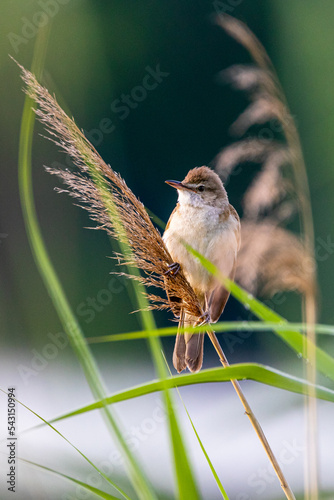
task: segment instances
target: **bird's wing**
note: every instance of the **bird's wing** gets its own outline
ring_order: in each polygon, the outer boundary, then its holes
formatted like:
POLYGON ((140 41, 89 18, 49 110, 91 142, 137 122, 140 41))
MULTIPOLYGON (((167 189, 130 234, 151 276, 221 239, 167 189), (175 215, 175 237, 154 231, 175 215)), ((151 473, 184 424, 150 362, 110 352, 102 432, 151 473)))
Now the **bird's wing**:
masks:
POLYGON ((230 204, 229 203, 230 214, 233 215, 233 216, 237 222, 237 226, 238 228, 236 236, 237 240, 237 252, 239 251, 241 243, 241 233, 240 218, 237 212, 234 207, 230 204))
MULTIPOLYGON (((210 313, 212 323, 217 322, 224 309, 230 294, 222 284, 218 284, 210 294, 211 295, 207 296, 206 295, 207 309, 210 313)), ((236 211, 232 205, 229 205, 230 213, 235 219, 237 223, 235 226, 235 251, 233 259, 231 262, 231 270, 227 276, 230 280, 234 280, 236 269, 237 254, 240 247, 240 220, 238 215, 236 211)), ((225 267, 226 262, 222 262, 222 268, 225 267)), ((223 269, 220 270, 225 274, 224 273, 223 269)))
POLYGON ((165 232, 169 229, 170 224, 173 217, 173 216, 178 208, 179 203, 177 203, 177 204, 173 210, 166 225, 165 232))
MULTIPOLYGON (((173 356, 173 364, 175 368, 179 373, 185 369, 186 367, 185 353, 186 353, 185 335, 182 333, 177 333, 174 349, 173 356)), ((183 328, 184 324, 184 311, 185 310, 181 309, 179 324, 179 328, 183 328)))
MULTIPOLYGON (((211 322, 213 323, 217 322, 223 311, 229 297, 230 293, 223 285, 218 285, 211 293, 209 297, 207 297, 207 308, 210 314, 211 322)), ((229 279, 233 280, 235 275, 236 267, 236 259, 235 261, 232 270, 228 277, 229 279)))
MULTIPOLYGON (((191 372, 196 372, 200 370, 202 366, 203 362, 203 355, 204 339, 205 333, 197 333, 193 334, 185 332, 184 334, 186 351, 185 356, 186 365, 191 372)), ((186 328, 187 319, 186 317, 185 324, 186 328)), ((189 324, 195 324, 190 321, 189 324)))

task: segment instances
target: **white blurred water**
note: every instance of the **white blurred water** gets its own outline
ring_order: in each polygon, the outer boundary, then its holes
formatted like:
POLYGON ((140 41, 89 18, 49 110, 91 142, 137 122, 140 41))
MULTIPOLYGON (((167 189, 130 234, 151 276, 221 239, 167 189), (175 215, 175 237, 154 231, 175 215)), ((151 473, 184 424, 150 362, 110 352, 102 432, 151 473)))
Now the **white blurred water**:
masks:
MULTIPOLYGON (((181 389, 182 396, 202 441, 231 500, 267 500, 283 498, 279 484, 237 397, 229 383, 196 386, 181 389)), ((49 419, 92 402, 92 396, 79 366, 68 348, 33 375, 22 376, 22 367, 32 367, 33 352, 2 351, 0 371, 2 390, 14 385, 17 398, 44 418, 49 419)), ((303 491, 303 467, 305 455, 305 434, 303 397, 249 381, 243 381, 242 386, 295 493, 303 491)), ((130 444, 158 492, 159 498, 165 494, 175 499, 175 484, 166 424, 166 415, 158 393, 114 405, 114 410, 130 444)), ((67 442, 50 428, 44 427, 17 436, 17 456, 52 468, 117 495, 67 442)), ((16 494, 7 491, 6 476, 8 471, 6 441, 6 420, 7 398, 3 393, 0 398, 1 432, 0 454, 1 478, 1 499, 86 499, 95 497, 63 479, 18 461, 16 465, 16 494)), ((136 498, 132 489, 127 486, 122 460, 98 410, 54 424, 60 432, 124 488, 132 498, 136 498)), ((330 403, 318 401, 319 466, 322 490, 334 490, 334 438, 332 430, 334 406, 330 403)), ((186 443, 203 499, 215 500, 221 497, 178 396, 173 394, 186 443)), ((154 378, 153 367, 139 358, 131 373, 125 360, 110 360, 101 362, 103 374, 110 394, 154 378)), ((40 419, 18 404, 17 426, 20 432, 40 423, 40 419)))

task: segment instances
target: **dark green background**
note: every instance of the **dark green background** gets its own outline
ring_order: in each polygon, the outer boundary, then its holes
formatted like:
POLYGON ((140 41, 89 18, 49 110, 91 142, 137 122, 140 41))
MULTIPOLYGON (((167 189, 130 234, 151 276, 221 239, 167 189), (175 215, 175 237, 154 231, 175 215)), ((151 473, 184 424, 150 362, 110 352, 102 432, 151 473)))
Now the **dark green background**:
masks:
MULTIPOLYGON (((85 131, 96 129, 104 118, 110 118, 115 126, 113 133, 105 133, 97 148, 105 160, 124 177, 131 188, 149 208, 166 221, 176 202, 176 195, 163 181, 169 178, 182 179, 190 168, 209 163, 221 148, 231 142, 227 129, 247 103, 246 96, 217 83, 217 73, 231 64, 250 60, 245 51, 209 21, 215 10, 211 1, 135 1, 71 0, 52 17, 51 34, 46 57, 44 82, 85 131), (157 65, 169 75, 123 120, 110 109, 113 101, 142 83, 148 65, 153 69, 157 65)), ((332 237, 334 172, 333 167, 334 89, 333 30, 334 6, 331 0, 316 2, 311 0, 267 1, 244 0, 230 3, 236 5, 230 13, 246 22, 264 44, 278 72, 300 132, 310 182, 316 237, 326 241, 332 237)), ((1 75, 1 193, 0 232, 9 235, 0 241, 1 291, 0 318, 3 342, 12 347, 27 349, 45 342, 45 333, 59 331, 61 327, 33 261, 24 227, 18 192, 17 161, 20 120, 24 100, 18 69, 8 57, 9 53, 29 69, 32 59, 35 36, 15 48, 11 43, 11 33, 21 35, 27 20, 31 22, 46 2, 2 0, 1 9, 1 40, 0 53, 1 75)), ((59 181, 44 172, 43 165, 66 161, 56 147, 37 135, 43 129, 37 125, 33 153, 34 191, 39 219, 48 250, 74 310, 107 286, 114 263, 105 257, 112 254, 106 234, 83 229, 91 224, 86 213, 74 206, 66 195, 58 195, 52 189, 59 181)), ((133 308, 125 289, 114 294, 111 303, 95 314, 94 321, 86 323, 87 315, 79 318, 87 336, 138 329, 136 315, 129 315, 133 308)), ((334 277, 334 257, 330 252, 326 259, 318 262, 321 297, 320 321, 332 322, 332 285, 334 277)), ((273 356, 278 348, 289 354, 273 336, 254 335, 232 354, 232 360, 258 358, 260 346, 273 356)), ((273 306, 291 320, 300 320, 299 299, 289 294, 283 304, 273 306)), ((240 210, 240 202, 248 176, 238 176, 228 188, 231 202, 240 210)), ((230 299, 225 318, 248 317, 239 305, 230 299)), ((117 345, 102 350, 129 353, 131 346, 117 345)), ((168 325, 168 316, 160 312, 156 316, 159 325, 168 325)), ((147 356, 144 343, 135 343, 135 352, 147 356)), ((170 352, 173 341, 165 340, 170 352)))

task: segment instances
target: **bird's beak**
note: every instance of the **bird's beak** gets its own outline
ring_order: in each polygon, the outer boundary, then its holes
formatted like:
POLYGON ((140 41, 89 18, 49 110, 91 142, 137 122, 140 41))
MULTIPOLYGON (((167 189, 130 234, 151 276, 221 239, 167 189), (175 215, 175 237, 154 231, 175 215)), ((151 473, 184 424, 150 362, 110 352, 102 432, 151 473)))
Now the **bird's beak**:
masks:
POLYGON ((195 191, 194 189, 187 186, 181 182, 179 181, 169 180, 167 180, 164 182, 178 190, 182 190, 195 191))

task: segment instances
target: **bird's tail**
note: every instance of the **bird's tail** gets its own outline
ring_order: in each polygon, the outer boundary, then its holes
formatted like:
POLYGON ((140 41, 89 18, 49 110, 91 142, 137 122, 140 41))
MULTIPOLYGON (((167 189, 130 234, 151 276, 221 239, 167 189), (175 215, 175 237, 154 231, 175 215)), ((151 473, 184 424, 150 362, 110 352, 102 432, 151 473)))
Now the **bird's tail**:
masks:
MULTIPOLYGON (((204 333, 196 334, 186 332, 184 333, 177 333, 173 356, 173 364, 176 370, 179 372, 183 371, 186 367, 192 372, 196 372, 200 370, 202 366, 203 360, 204 333)), ((179 328, 182 327, 193 326, 196 319, 188 315, 182 310, 180 315, 179 328)))

